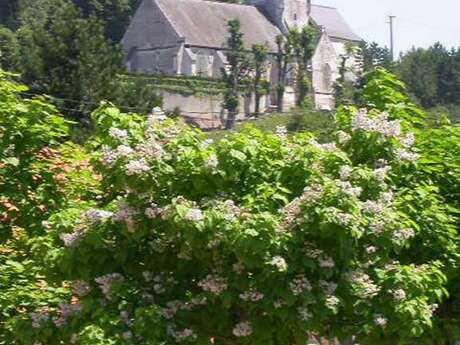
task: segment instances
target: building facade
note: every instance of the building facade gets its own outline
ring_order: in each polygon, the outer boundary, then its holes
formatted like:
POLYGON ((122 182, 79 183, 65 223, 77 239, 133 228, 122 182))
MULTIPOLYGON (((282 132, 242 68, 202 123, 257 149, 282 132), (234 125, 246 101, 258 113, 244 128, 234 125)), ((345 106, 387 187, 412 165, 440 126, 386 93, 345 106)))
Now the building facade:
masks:
MULTIPOLYGON (((302 27, 310 23, 317 29, 318 35, 316 49, 312 62, 312 83, 316 107, 329 110, 333 105, 333 85, 339 73, 340 56, 345 52, 345 45, 349 43, 357 43, 361 40, 350 28, 335 8, 311 5, 310 0, 249 0, 247 5, 232 4, 201 0, 144 0, 136 12, 130 25, 122 41, 126 70, 131 73, 168 75, 199 76, 207 78, 221 78, 221 71, 226 65, 225 43, 228 36, 227 22, 237 18, 240 22, 246 49, 250 50, 252 45, 258 43, 265 44, 272 56, 277 53, 276 38, 279 34, 286 35, 290 27, 302 27)), ((287 106, 295 104, 295 95, 292 88, 287 90, 286 100, 287 106)), ((274 68, 268 68, 267 79, 275 86, 277 74, 274 68)), ((264 104, 276 104, 275 91, 264 104)))

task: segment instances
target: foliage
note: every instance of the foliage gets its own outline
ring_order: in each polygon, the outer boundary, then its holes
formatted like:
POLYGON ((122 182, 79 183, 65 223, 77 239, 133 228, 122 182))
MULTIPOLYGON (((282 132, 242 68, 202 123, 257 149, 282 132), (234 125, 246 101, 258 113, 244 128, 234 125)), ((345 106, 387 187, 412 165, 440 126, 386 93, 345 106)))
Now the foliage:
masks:
POLYGON ((252 47, 252 53, 254 68, 254 72, 253 83, 255 99, 255 113, 257 117, 260 111, 260 98, 264 93, 263 86, 263 82, 262 78, 267 71, 267 60, 268 56, 267 49, 266 45, 260 44, 254 44, 252 47))
POLYGON ((394 66, 392 59, 390 50, 386 47, 381 47, 375 42, 369 43, 362 41, 360 45, 360 58, 362 65, 363 71, 368 72, 378 67, 387 69, 388 70, 392 70, 394 66))
POLYGON ((19 47, 17 39, 15 35, 12 31, 5 27, 0 26, 0 68, 7 70, 16 70, 19 62, 19 47))
POLYGON ((248 78, 248 75, 251 71, 251 64, 244 47, 243 34, 241 31, 241 25, 238 19, 234 19, 227 22, 229 36, 226 43, 228 67, 222 69, 222 76, 226 86, 226 91, 224 97, 224 105, 228 112, 226 124, 226 129, 233 129, 235 125, 237 109, 239 105, 239 92, 241 83, 248 78))

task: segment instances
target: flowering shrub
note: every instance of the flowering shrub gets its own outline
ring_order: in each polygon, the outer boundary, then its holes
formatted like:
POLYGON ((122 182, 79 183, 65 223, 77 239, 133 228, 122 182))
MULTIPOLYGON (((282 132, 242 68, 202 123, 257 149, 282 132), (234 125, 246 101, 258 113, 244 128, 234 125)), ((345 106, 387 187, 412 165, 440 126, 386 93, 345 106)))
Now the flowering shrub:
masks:
MULTIPOLYGON (((342 339, 354 334, 361 344, 409 344, 431 327, 437 305, 446 294, 446 258, 433 254, 410 261, 404 253, 415 247, 418 252, 429 251, 430 244, 424 241, 434 228, 451 229, 451 220, 433 219, 430 213, 414 213, 404 187, 399 185, 398 172, 417 169, 418 158, 409 124, 378 110, 345 109, 336 116, 340 130, 334 143, 320 143, 309 133, 289 137, 281 127, 275 134, 265 134, 253 129, 229 136, 216 144, 205 140, 200 132, 167 121, 160 123, 121 113, 111 106, 104 106, 93 114, 98 135, 93 143, 95 168, 102 177, 102 194, 96 203, 71 207, 49 218, 47 238, 55 244, 47 250, 45 258, 55 283, 67 285, 67 295, 15 320, 16 338, 20 344, 156 344, 161 343, 236 344, 304 344, 311 334, 342 339)), ((437 192, 426 190, 427 195, 438 207, 437 192)), ((446 214, 447 210, 439 206, 437 214, 446 214)))

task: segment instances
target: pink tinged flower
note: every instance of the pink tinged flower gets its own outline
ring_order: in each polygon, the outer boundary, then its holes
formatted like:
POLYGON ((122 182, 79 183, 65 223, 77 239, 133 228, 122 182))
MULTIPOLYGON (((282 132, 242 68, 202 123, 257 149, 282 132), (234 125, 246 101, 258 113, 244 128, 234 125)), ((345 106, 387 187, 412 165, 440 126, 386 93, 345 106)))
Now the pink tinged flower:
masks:
POLYGON ((140 175, 150 170, 150 166, 149 166, 144 158, 139 158, 141 159, 133 160, 129 161, 125 166, 125 174, 129 176, 140 175))
POLYGON ((103 221, 109 219, 113 216, 113 213, 108 211, 100 210, 98 210, 91 208, 87 210, 86 215, 87 219, 95 223, 103 221))
POLYGON ((185 219, 191 222, 199 222, 203 220, 204 218, 202 211, 198 209, 190 209, 185 216, 185 219))
POLYGON ((60 327, 64 326, 67 322, 68 318, 81 311, 82 307, 80 303, 72 304, 66 304, 62 303, 58 305, 57 316, 53 317, 53 321, 56 326, 60 327))
POLYGON ((373 171, 373 174, 375 178, 378 182, 383 183, 387 175, 391 168, 390 166, 383 166, 385 167, 378 168, 373 171))
POLYGON ((61 233, 59 236, 59 237, 63 242, 65 247, 70 248, 75 246, 79 240, 83 237, 84 233, 80 231, 76 231, 72 233, 61 233))
POLYGON ((247 321, 243 322, 241 322, 235 325, 232 332, 234 336, 239 337, 246 337, 251 335, 252 333, 253 332, 251 323, 247 321))
POLYGON ((216 295, 220 295, 221 293, 227 289, 227 281, 225 278, 214 275, 209 274, 206 278, 198 282, 198 286, 202 288, 203 290, 204 291, 209 292, 216 295))
POLYGON ((123 282, 124 278, 121 274, 117 273, 112 273, 102 276, 98 277, 94 279, 95 281, 99 286, 106 298, 109 298, 110 291, 113 284, 123 282))
POLYGON ((369 214, 379 214, 383 212, 385 208, 384 204, 383 204, 379 201, 368 200, 361 204, 361 207, 363 211, 369 214))
POLYGON ((43 323, 47 322, 50 318, 48 311, 44 310, 40 310, 30 314, 32 322, 32 327, 35 328, 39 328, 41 327, 43 323))

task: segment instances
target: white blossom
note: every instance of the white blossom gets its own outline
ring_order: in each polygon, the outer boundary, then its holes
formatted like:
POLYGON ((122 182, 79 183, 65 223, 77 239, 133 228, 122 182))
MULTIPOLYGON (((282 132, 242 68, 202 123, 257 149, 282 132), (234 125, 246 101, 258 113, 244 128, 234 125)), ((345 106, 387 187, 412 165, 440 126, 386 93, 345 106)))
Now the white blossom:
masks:
POLYGON ((275 130, 275 133, 279 138, 283 140, 286 139, 288 132, 286 127, 284 126, 277 126, 275 130))
POLYGON ((111 288, 114 283, 118 283, 123 281, 125 279, 124 278, 121 274, 117 273, 110 273, 112 274, 107 274, 96 278, 94 279, 95 281, 99 286, 106 298, 109 298, 111 288))
POLYGON ((308 321, 311 317, 312 316, 311 314, 306 307, 300 307, 296 309, 299 315, 299 318, 303 321, 308 321))
POLYGON ((98 210, 91 208, 89 209, 88 209, 86 213, 86 217, 92 222, 98 222, 111 218, 113 215, 113 213, 108 211, 100 210, 98 210))
POLYGON ((150 166, 149 166, 144 158, 139 158, 141 159, 132 160, 128 162, 125 166, 125 171, 126 175, 130 176, 139 175, 143 173, 147 172, 150 170, 150 166))
POLYGON ((347 133, 343 131, 338 131, 337 134, 337 140, 339 144, 344 145, 348 143, 351 139, 351 136, 347 133))
POLYGON ((220 294, 227 289, 227 280, 224 278, 214 275, 209 274, 206 278, 198 282, 198 286, 200 286, 204 291, 212 293, 216 295, 220 294))
POLYGON ((375 316, 374 314, 374 323, 378 326, 385 328, 388 322, 388 320, 380 314, 376 314, 375 316))
POLYGON ((411 163, 415 163, 419 158, 419 156, 417 153, 411 152, 403 148, 397 148, 395 152, 396 157, 399 161, 404 162, 402 161, 407 161, 411 163))
POLYGON ((113 127, 109 129, 109 136, 113 138, 121 141, 127 139, 128 137, 128 132, 125 130, 124 130, 117 128, 113 127))
POLYGON ((403 147, 407 149, 408 148, 412 147, 415 141, 415 137, 413 133, 409 133, 404 136, 400 138, 400 143, 403 147))
POLYGON ((239 296, 242 300, 247 301, 255 302, 260 300, 263 299, 264 295, 263 293, 253 290, 248 290, 250 291, 245 291, 245 292, 239 295, 239 296))
POLYGON ((289 284, 290 289, 295 296, 299 295, 306 291, 311 291, 312 287, 308 279, 303 275, 298 275, 297 277, 292 280, 289 284))
POLYGON ((406 297, 406 292, 402 289, 398 289, 393 291, 392 290, 392 294, 395 299, 399 301, 404 300, 406 297))
POLYGON ((200 209, 192 208, 186 213, 185 218, 187 220, 191 222, 199 222, 203 220, 204 218, 202 211, 200 209))
POLYGON ((215 155, 210 155, 207 159, 205 163, 205 168, 209 170, 215 170, 218 166, 219 162, 217 156, 215 155))
POLYGON ((352 171, 353 171, 353 168, 347 165, 340 167, 340 179, 343 181, 345 181, 349 179, 352 171))
POLYGON ((287 264, 284 258, 280 256, 274 256, 270 262, 270 266, 271 265, 275 266, 278 270, 282 272, 287 270, 287 264))
POLYGON ((246 321, 245 322, 241 322, 235 325, 235 326, 232 333, 237 337, 243 337, 250 336, 252 333, 252 327, 250 322, 246 321))

